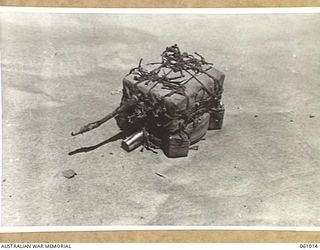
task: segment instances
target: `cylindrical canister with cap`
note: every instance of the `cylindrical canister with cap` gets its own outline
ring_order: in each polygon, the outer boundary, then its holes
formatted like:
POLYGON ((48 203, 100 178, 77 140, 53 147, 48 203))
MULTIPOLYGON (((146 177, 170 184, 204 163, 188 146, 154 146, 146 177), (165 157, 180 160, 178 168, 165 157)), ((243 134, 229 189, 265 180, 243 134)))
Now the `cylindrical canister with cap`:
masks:
POLYGON ((144 139, 144 135, 143 131, 139 131, 134 133, 122 141, 122 145, 121 145, 125 150, 129 152, 133 150, 142 144, 144 139))

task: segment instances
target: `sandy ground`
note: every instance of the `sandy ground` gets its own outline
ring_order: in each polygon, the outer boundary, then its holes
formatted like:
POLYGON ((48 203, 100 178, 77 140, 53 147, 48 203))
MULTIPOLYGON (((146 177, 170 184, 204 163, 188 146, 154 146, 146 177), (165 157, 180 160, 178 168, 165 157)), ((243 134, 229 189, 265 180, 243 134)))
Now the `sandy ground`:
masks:
POLYGON ((1 49, 3 116, 2 217, 2 226, 91 225, 199 225, 222 226, 320 226, 320 83, 320 14, 281 15, 216 15, 212 16, 154 15, 127 16, 95 14, 1 14, 1 49), (222 131, 208 131, 205 141, 199 142, 199 151, 190 151, 189 158, 169 159, 160 151, 157 155, 149 151, 127 153, 120 148, 121 140, 116 136, 119 131, 114 120, 95 130, 78 137, 71 137, 70 132, 89 122, 100 118, 118 106, 122 95, 114 93, 121 88, 122 77, 143 57, 147 61, 156 61, 164 48, 175 43, 188 52, 197 51, 226 73, 224 100, 227 109, 222 131), (88 152, 68 155, 72 150, 96 145, 95 149, 88 152), (61 173, 72 168, 77 174, 73 179, 66 179, 61 173))

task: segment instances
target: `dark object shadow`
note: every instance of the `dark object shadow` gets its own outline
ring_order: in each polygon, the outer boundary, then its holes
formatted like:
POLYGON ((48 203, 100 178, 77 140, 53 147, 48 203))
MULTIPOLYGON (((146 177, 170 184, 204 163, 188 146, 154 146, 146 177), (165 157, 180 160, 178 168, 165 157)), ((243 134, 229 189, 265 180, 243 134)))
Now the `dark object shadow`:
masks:
POLYGON ((108 143, 119 140, 120 139, 124 139, 125 137, 125 133, 123 132, 119 132, 119 133, 100 143, 92 146, 86 147, 82 147, 68 153, 68 155, 72 155, 80 153, 85 153, 96 149, 108 143))

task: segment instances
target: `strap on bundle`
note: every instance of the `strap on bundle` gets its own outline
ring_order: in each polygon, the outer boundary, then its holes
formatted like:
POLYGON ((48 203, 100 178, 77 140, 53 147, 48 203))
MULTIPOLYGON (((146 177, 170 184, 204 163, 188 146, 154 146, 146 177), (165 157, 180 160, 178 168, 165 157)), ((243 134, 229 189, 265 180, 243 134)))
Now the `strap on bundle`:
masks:
MULTIPOLYGON (((189 82, 191 79, 195 79, 207 93, 210 97, 214 97, 214 95, 197 77, 198 74, 204 73, 214 80, 216 86, 216 81, 207 71, 212 68, 213 64, 206 61, 205 58, 196 52, 194 54, 198 57, 184 52, 182 54, 177 44, 166 48, 161 55, 161 62, 150 63, 147 65, 160 65, 149 72, 141 67, 142 61, 142 57, 140 60, 138 66, 130 70, 129 74, 133 74, 136 81, 135 86, 143 82, 147 85, 151 82, 156 82, 149 90, 147 94, 149 100, 153 100, 153 104, 155 103, 150 93, 152 89, 160 83, 163 85, 162 88, 170 90, 169 94, 163 96, 161 102, 166 97, 175 94, 184 95, 187 99, 187 110, 189 106, 189 99, 185 92, 185 84, 189 82), (176 73, 180 72, 181 75, 169 78, 169 74, 172 72, 176 73), (185 77, 184 73, 186 73, 191 77, 186 80, 183 78, 185 77), (164 69, 170 69, 166 74, 164 69), (160 74, 162 70, 163 74, 160 74)), ((179 132, 182 136, 186 136, 184 129, 187 124, 191 121, 197 119, 197 117, 192 117, 186 110, 183 114, 186 118, 185 124, 181 124, 179 132)), ((148 135, 145 130, 145 140, 144 147, 147 149, 154 148, 154 146, 148 139, 148 135)), ((159 105, 154 105, 153 108, 160 108, 159 105)))

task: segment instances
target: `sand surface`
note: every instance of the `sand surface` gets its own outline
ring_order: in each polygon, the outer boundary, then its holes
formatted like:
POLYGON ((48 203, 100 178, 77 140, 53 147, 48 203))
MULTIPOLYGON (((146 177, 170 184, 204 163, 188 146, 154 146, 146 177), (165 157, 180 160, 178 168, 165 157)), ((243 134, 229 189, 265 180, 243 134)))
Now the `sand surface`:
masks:
POLYGON ((1 54, 3 118, 2 225, 7 226, 174 225, 247 226, 320 226, 320 82, 320 14, 279 15, 215 15, 209 16, 157 15, 51 14, 1 14, 1 54), (199 143, 199 151, 190 151, 188 158, 168 159, 160 150, 158 154, 138 150, 128 153, 120 148, 121 139, 117 135, 119 131, 114 120, 84 135, 71 137, 70 132, 89 122, 99 119, 118 106, 121 96, 119 92, 123 76, 143 57, 145 62, 157 60, 165 47, 176 43, 185 51, 200 53, 226 74, 224 100, 226 111, 223 130, 207 132, 206 140, 199 143), (90 152, 68 155, 72 150, 96 145, 90 152), (61 173, 72 168, 77 174, 73 179, 66 179, 61 173))

